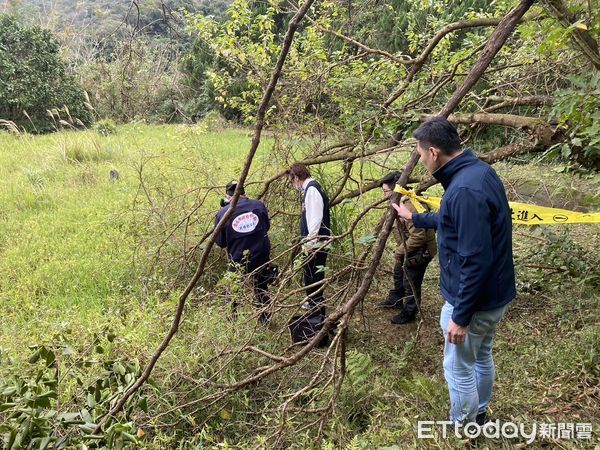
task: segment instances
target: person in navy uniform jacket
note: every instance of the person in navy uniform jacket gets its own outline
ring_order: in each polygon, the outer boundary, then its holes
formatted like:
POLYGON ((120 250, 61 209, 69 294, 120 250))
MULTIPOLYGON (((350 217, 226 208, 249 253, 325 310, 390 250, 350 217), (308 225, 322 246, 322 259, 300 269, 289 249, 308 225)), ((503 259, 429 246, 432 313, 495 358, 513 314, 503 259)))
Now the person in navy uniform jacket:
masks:
MULTIPOLYGON (((300 225, 300 232, 304 252, 306 256, 304 267, 304 286, 309 286, 323 281, 325 276, 323 268, 326 264, 328 240, 331 234, 330 207, 328 197, 319 183, 310 177, 310 173, 305 165, 295 162, 287 172, 290 181, 298 191, 302 193, 302 205, 300 225)), ((318 285, 311 287, 307 287, 306 292, 308 299, 301 307, 315 313, 325 315, 324 285, 318 285)))
MULTIPOLYGON (((270 221, 267 209, 262 201, 249 199, 243 190, 239 199, 234 213, 230 218, 225 226, 219 234, 215 242, 217 246, 227 249, 227 253, 230 260, 229 271, 241 270, 247 274, 251 274, 253 281, 256 298, 255 306, 262 308, 259 318, 260 323, 268 323, 271 317, 266 310, 270 303, 270 299, 267 290, 269 280, 266 274, 267 265, 270 259, 270 253, 271 247, 268 232, 270 228, 270 221)), ((215 224, 219 222, 229 208, 229 203, 235 192, 238 183, 233 181, 226 185, 226 196, 221 202, 222 207, 216 215, 215 224)), ((236 306, 235 301, 233 305, 234 311, 236 306)))

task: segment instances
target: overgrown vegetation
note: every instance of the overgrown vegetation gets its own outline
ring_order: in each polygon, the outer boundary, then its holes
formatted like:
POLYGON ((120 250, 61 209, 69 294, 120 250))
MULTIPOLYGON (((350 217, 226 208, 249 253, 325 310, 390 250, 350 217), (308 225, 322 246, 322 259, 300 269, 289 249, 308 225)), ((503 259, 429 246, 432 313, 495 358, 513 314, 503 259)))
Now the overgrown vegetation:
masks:
MULTIPOLYGON (((64 132, 36 138, 0 133, 1 154, 3 215, 0 224, 3 239, 0 262, 1 292, 1 419, 4 442, 22 439, 23 446, 47 444, 70 449, 78 443, 99 448, 188 448, 233 445, 241 447, 267 446, 268 435, 279 425, 277 389, 289 394, 305 384, 322 362, 320 350, 300 365, 212 404, 199 400, 218 393, 219 388, 206 380, 233 380, 255 365, 251 354, 231 360, 225 354, 250 339, 259 339, 261 349, 275 352, 288 345, 287 335, 256 328, 251 302, 243 288, 238 292, 243 305, 239 322, 231 323, 225 317, 217 284, 225 268, 223 254, 215 251, 209 276, 194 292, 179 335, 160 362, 150 384, 133 398, 117 422, 110 422, 98 439, 88 434, 113 397, 130 384, 169 325, 176 294, 194 268, 194 247, 200 235, 210 228, 222 187, 232 178, 249 142, 246 131, 199 124, 192 126, 125 126, 110 134, 64 132), (104 158, 64 158, 65 148, 99 149, 104 158), (187 230, 171 228, 207 194, 209 199, 189 220, 187 230), (111 169, 120 172, 119 180, 110 179, 111 169)), ((598 263, 592 247, 599 234, 598 226, 575 225, 562 228, 514 229, 520 293, 498 335, 497 360, 500 375, 494 401, 494 417, 543 422, 576 421, 598 423, 597 295, 598 263)), ((447 398, 440 363, 441 346, 436 317, 440 303, 435 268, 427 276, 424 300, 425 325, 413 351, 414 327, 404 331, 391 326, 386 315, 374 307, 391 283, 392 248, 360 314, 351 322, 346 380, 335 411, 323 432, 323 448, 360 448, 447 445, 416 440, 415 420, 445 418, 447 398)), ((598 209, 598 181, 552 171, 552 166, 537 164, 534 180, 530 165, 503 164, 497 167, 513 198, 540 203, 538 192, 549 192, 553 206, 569 206, 574 199, 587 208, 598 209)), ((276 214, 271 235, 275 254, 284 250, 295 235, 295 216, 276 214)), ((261 149, 252 179, 264 179, 278 170, 270 158, 271 141, 261 149)), ((278 198, 270 198, 268 205, 273 214, 280 209, 295 214, 297 197, 283 185, 278 198)), ((285 436, 282 442, 293 448, 321 447, 314 442, 316 427, 285 436)), ((331 271, 343 267, 352 253, 352 244, 335 246, 331 271)), ((358 246, 379 219, 375 209, 353 235, 358 246)), ((342 229, 352 222, 356 211, 347 204, 333 208, 342 229)), ((295 407, 324 398, 328 396, 315 388, 293 402, 295 407)), ((290 426, 300 429, 312 422, 312 416, 296 415, 290 410, 290 426)), ((338 169, 335 163, 324 166, 318 177, 332 184, 338 169)), ((288 313, 283 310, 276 315, 276 329, 284 326, 288 313)), ((286 282, 285 289, 301 286, 297 276, 286 282)), ((369 165, 369 176, 377 177, 384 169, 369 165)), ((388 164, 402 165, 402 153, 388 164)), ((251 196, 261 187, 248 185, 251 196)), ((493 445, 515 445, 507 440, 493 445)), ((327 288, 333 295, 337 284, 327 288)))
POLYGON ((16 126, 32 132, 45 132, 64 127, 85 127, 92 122, 92 114, 85 105, 84 92, 74 76, 68 74, 67 69, 59 54, 60 47, 56 38, 48 31, 37 26, 23 27, 11 16, 0 14, 0 72, 1 76, 0 87, 0 118, 13 122, 16 126))
MULTIPOLYGON (((4 4, 0 48, 0 88, 0 138, 0 406, 0 436, 6 448, 398 448, 521 447, 525 443, 507 439, 469 443, 454 439, 417 440, 415 421, 446 418, 448 398, 442 374, 436 263, 427 274, 421 324, 392 328, 386 313, 374 308, 391 284, 391 247, 377 266, 386 231, 378 182, 385 173, 410 165, 411 131, 425 116, 444 110, 459 127, 462 139, 497 169, 512 199, 575 210, 600 209, 598 126, 599 10, 586 1, 543 0, 530 9, 482 73, 472 70, 493 30, 517 1, 392 0, 318 1, 308 10, 291 42, 279 79, 274 67, 298 5, 292 2, 259 0, 107 3, 34 0, 4 4), (257 327, 251 288, 242 277, 227 276, 225 253, 210 248, 215 215, 225 183, 247 176, 242 164, 251 145, 248 124, 264 122, 266 128, 244 184, 249 195, 266 201, 272 217, 272 257, 281 267, 279 283, 272 288, 274 320, 270 328, 257 327), (305 161, 331 197, 334 240, 326 272, 328 308, 341 320, 329 348, 289 347, 286 325, 303 301, 297 246, 298 196, 285 181, 284 170, 293 161, 305 161), (239 319, 231 321, 224 312, 229 290, 240 303, 239 319), (173 341, 163 341, 177 307, 184 311, 173 341), (457 108, 450 100, 467 79, 474 83, 457 108), (157 361, 146 383, 129 398, 130 389, 152 366, 157 361), (187 299, 181 293, 196 271, 202 275, 187 299), (126 398, 123 409, 110 418, 105 414, 126 398), (152 358, 160 342, 168 342, 160 358, 152 358), (149 125, 145 122, 182 122, 186 125, 149 125), (36 136, 29 133, 53 130, 58 133, 36 136), (267 86, 277 85, 266 103, 267 86), (37 27, 38 20, 55 32, 37 27)), ((513 228, 519 292, 497 337, 498 380, 491 414, 495 418, 525 422, 590 422, 598 428, 599 342, 597 224, 513 228)), ((420 166, 411 175, 410 184, 433 195, 443 192, 420 166)), ((558 440, 535 442, 534 447, 586 448, 590 442, 558 440)))

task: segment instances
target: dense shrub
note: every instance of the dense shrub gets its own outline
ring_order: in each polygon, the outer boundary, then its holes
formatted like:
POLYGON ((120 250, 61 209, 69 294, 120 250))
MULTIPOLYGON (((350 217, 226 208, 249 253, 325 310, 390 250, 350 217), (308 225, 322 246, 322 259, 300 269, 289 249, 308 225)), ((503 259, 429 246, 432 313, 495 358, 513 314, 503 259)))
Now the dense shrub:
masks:
POLYGON ((0 118, 12 121, 18 126, 34 132, 50 131, 62 126, 73 127, 83 127, 92 123, 92 116, 85 104, 85 95, 81 87, 73 76, 69 74, 59 54, 60 48, 58 41, 50 31, 37 26, 29 27, 22 27, 14 17, 0 14, 0 118), (53 109, 56 113, 48 114, 53 109))

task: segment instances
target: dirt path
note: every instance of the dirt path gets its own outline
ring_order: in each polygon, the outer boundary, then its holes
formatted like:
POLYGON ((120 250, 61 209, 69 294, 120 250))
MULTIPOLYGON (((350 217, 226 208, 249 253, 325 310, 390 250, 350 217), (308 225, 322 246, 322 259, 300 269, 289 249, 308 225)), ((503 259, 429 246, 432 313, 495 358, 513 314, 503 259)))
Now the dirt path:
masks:
MULTIPOLYGON (((399 309, 385 309, 377 307, 378 303, 384 299, 387 292, 383 294, 373 291, 365 300, 363 308, 358 309, 353 320, 353 327, 360 333, 367 333, 372 340, 401 351, 405 344, 416 336, 419 319, 412 323, 401 325, 391 324, 391 318, 398 313, 399 309)), ((439 314, 443 302, 438 292, 438 288, 435 282, 435 278, 430 275, 424 284, 422 305, 423 323, 421 327, 417 350, 419 357, 421 370, 431 373, 441 373, 441 361, 444 340, 439 327, 439 314)))

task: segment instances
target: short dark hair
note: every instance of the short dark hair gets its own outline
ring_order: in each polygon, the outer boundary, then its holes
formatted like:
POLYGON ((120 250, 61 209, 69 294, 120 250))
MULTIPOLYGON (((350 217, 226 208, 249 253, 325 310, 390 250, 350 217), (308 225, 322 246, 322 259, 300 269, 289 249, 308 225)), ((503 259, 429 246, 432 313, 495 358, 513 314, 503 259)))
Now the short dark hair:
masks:
POLYGON ((413 137, 422 144, 422 146, 430 147, 432 146, 438 148, 443 154, 450 155, 461 149, 461 144, 457 129, 444 117, 440 116, 436 116, 428 119, 419 126, 413 133, 413 137))
POLYGON ((298 177, 301 181, 305 180, 310 177, 310 173, 306 165, 299 163, 294 163, 287 171, 287 172, 288 177, 298 177))
MULTIPOLYGON (((233 196, 237 187, 237 181, 230 181, 226 186, 226 194, 230 196, 233 196)), ((242 187, 241 191, 241 195, 245 195, 245 191, 243 187, 242 187)))
POLYGON ((402 173, 398 172, 392 172, 383 177, 381 181, 380 186, 382 186, 385 184, 389 186, 395 185, 399 179, 402 173))

